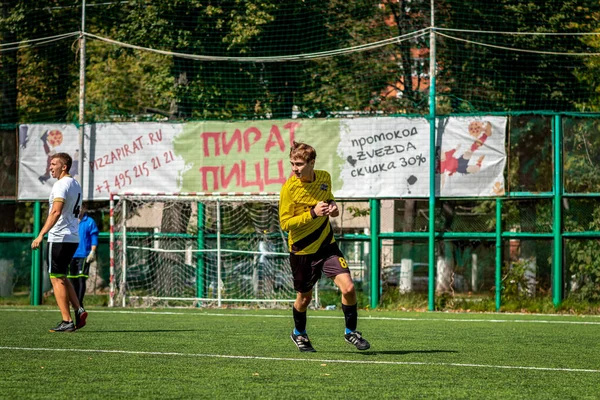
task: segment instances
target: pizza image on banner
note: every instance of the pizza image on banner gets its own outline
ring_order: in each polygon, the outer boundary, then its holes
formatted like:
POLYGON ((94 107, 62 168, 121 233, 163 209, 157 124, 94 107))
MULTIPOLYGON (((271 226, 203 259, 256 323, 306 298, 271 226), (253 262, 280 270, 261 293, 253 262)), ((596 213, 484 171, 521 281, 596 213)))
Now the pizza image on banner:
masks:
MULTIPOLYGON (((54 181, 51 177, 49 167, 53 156, 58 153, 65 152, 72 156, 74 160, 78 158, 79 134, 77 127, 73 125, 45 124, 20 125, 19 132, 20 147, 19 152, 18 199, 25 200, 47 199, 54 181)), ((76 168, 72 168, 71 173, 76 178, 76 168)))
POLYGON ((47 132, 47 141, 48 145, 54 148, 62 144, 63 140, 63 135, 61 131, 57 129, 55 129, 47 132))

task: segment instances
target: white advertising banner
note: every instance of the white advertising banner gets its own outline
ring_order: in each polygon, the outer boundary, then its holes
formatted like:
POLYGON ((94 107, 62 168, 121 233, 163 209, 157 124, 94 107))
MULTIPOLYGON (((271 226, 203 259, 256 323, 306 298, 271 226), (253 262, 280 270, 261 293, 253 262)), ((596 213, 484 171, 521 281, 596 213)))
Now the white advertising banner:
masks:
MULTIPOLYGON (((64 151, 73 157, 74 163, 70 173, 76 177, 80 162, 84 159, 84 199, 89 200, 105 200, 112 193, 258 193, 278 193, 282 185, 291 174, 289 163, 289 149, 294 140, 312 144, 317 150, 316 168, 326 170, 331 173, 334 195, 339 198, 393 198, 406 197, 421 198, 429 196, 430 146, 429 122, 423 118, 385 118, 297 120, 167 123, 130 123, 96 124, 86 126, 83 159, 79 154, 79 132, 75 126, 54 124, 20 126, 18 200, 46 200, 55 181, 48 173, 49 161, 53 154, 64 151)), ((496 196, 504 194, 505 140, 506 118, 501 117, 440 118, 437 127, 436 194, 449 197, 478 196, 496 196)))
POLYGON ((344 161, 340 173, 343 184, 334 194, 338 197, 384 197, 429 196, 429 141, 429 122, 424 119, 392 118, 375 118, 373 119, 354 119, 342 120, 340 128, 340 141, 337 152, 344 161))
POLYGON ((18 180, 18 200, 47 200, 53 184, 56 180, 51 177, 49 169, 52 156, 57 153, 68 153, 73 159, 71 173, 77 180, 80 158, 79 153, 79 131, 75 125, 43 124, 34 124, 30 125, 20 125, 19 130, 19 157, 18 180))
POLYGON ((92 130, 89 163, 89 173, 86 181, 92 185, 86 193, 92 194, 94 198, 108 198, 111 193, 141 193, 176 192, 181 185, 181 174, 185 169, 185 163, 181 157, 176 157, 173 147, 173 142, 176 136, 182 132, 183 124, 135 123, 133 124, 98 124, 92 130))
POLYGON ((444 197, 459 197, 500 196, 504 195, 505 187, 503 174, 506 162, 505 140, 507 117, 486 117, 478 118, 454 117, 437 120, 436 152, 439 162, 436 171, 436 181, 437 195, 444 197))

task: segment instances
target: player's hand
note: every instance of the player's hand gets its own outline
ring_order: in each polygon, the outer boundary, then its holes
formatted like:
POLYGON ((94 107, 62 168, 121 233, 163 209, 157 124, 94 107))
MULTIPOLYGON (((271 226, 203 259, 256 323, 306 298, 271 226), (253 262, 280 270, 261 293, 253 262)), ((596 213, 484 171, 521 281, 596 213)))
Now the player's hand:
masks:
POLYGON ((91 250, 86 259, 87 264, 88 263, 91 263, 95 258, 95 250, 91 250))
POLYGON ((43 239, 43 237, 39 237, 39 236, 35 239, 34 239, 31 245, 31 249, 36 250, 39 248, 43 239))
POLYGON ((329 215, 329 204, 321 201, 314 207, 314 211, 317 216, 325 216, 329 215))
POLYGON ((339 216, 339 210, 337 205, 335 201, 332 200, 329 204, 329 214, 331 217, 335 217, 339 216))

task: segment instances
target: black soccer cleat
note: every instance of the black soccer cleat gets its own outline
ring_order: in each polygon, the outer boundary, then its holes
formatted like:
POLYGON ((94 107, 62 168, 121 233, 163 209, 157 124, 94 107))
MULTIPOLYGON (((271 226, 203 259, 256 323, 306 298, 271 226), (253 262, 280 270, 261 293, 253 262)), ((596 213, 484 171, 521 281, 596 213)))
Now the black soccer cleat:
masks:
POLYGON ((80 307, 79 309, 75 311, 75 325, 76 329, 80 329, 82 328, 86 325, 86 321, 88 313, 87 313, 83 307, 80 307))
POLYGON ((75 331, 75 326, 73 322, 73 321, 68 322, 62 321, 54 328, 49 330, 49 332, 71 332, 75 331))
POLYGON ((291 336, 290 336, 292 340, 296 345, 299 351, 302 352, 316 352, 316 351, 313 347, 309 339, 307 334, 295 335, 293 331, 292 330, 291 336))
POLYGON ((357 331, 355 331, 345 335, 345 341, 350 344, 354 345, 358 350, 366 350, 370 348, 370 345, 368 341, 362 337, 361 332, 357 331))

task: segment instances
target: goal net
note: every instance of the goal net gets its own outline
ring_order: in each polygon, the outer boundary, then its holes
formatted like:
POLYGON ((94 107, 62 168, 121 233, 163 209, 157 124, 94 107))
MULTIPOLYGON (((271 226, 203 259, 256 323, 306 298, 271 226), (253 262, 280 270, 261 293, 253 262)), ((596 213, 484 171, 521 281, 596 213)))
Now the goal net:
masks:
POLYGON ((227 196, 217 197, 116 195, 111 201, 111 288, 110 305, 141 306, 165 305, 170 306, 220 306, 226 303, 272 305, 291 302, 295 298, 285 235, 280 228, 278 217, 278 198, 263 196, 227 196))

